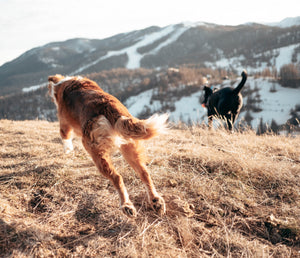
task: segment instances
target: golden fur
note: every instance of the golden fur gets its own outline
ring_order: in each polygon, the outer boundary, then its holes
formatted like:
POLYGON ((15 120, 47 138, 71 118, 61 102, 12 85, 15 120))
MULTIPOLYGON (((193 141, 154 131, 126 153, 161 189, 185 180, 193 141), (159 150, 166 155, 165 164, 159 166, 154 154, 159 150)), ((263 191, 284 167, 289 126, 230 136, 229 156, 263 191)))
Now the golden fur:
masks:
POLYGON ((166 125, 167 115, 155 115, 146 120, 140 120, 132 116, 124 105, 117 99, 111 95, 105 92, 93 81, 86 78, 78 77, 65 77, 61 75, 56 75, 48 77, 49 85, 49 93, 57 107, 57 113, 60 125, 60 134, 63 141, 65 152, 73 151, 72 140, 73 131, 82 138, 83 145, 92 158, 99 171, 112 182, 114 186, 119 193, 122 211, 129 217, 136 217, 136 210, 130 200, 121 175, 116 171, 111 162, 111 154, 115 146, 119 147, 124 157, 127 161, 139 175, 146 187, 150 204, 153 209, 161 215, 165 213, 165 204, 163 198, 157 193, 152 180, 145 166, 145 157, 140 140, 144 140, 149 139, 158 134, 166 129, 166 125))

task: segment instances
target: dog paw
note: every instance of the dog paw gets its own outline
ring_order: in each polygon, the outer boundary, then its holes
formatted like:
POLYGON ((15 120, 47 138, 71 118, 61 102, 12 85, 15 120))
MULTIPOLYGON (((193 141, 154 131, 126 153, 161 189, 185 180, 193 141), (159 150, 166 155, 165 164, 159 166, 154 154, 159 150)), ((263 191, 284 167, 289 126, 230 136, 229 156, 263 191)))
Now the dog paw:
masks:
POLYGON ((72 139, 63 139, 63 143, 64 151, 65 154, 71 154, 69 153, 73 152, 74 148, 72 143, 72 139))
POLYGON ((157 197, 152 198, 151 203, 152 208, 161 216, 165 214, 166 210, 165 202, 163 198, 159 196, 157 197))
POLYGON ((122 205, 121 208, 124 214, 129 218, 134 218, 138 215, 137 214, 135 207, 130 203, 129 203, 122 205))
POLYGON ((70 149, 66 149, 65 151, 64 149, 64 154, 67 155, 73 153, 73 148, 72 150, 70 149))

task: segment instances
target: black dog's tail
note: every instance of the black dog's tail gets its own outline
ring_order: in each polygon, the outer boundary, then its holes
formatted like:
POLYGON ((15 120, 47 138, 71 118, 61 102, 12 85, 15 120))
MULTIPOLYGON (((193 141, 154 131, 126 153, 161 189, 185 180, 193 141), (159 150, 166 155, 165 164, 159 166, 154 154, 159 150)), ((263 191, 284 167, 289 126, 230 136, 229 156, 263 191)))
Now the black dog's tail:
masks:
POLYGON ((247 74, 246 70, 244 70, 241 75, 242 75, 242 79, 238 86, 232 91, 236 94, 237 94, 239 93, 245 84, 245 83, 247 79, 247 74))

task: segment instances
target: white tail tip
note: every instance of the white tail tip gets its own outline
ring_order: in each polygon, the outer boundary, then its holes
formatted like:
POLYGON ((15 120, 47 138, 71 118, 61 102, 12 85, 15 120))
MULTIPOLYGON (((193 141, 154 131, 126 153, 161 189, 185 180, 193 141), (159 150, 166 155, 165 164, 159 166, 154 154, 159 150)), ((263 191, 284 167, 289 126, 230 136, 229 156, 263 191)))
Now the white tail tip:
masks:
POLYGON ((169 114, 161 114, 163 115, 154 114, 149 118, 145 120, 145 127, 147 128, 151 128, 155 130, 158 134, 162 134, 167 133, 168 127, 167 121, 169 117, 169 114))

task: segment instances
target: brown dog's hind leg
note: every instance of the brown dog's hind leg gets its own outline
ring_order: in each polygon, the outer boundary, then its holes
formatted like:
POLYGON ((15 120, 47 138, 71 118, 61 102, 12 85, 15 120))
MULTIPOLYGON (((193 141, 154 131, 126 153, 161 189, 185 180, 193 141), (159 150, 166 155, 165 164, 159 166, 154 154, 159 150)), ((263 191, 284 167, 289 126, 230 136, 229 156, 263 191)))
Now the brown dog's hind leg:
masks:
POLYGON ((132 218, 136 217, 136 210, 129 198, 127 190, 124 184, 122 176, 115 170, 111 162, 110 153, 112 149, 112 143, 110 138, 102 138, 99 143, 92 142, 84 136, 82 140, 84 146, 92 158, 99 171, 107 178, 111 181, 118 192, 120 199, 120 205, 123 212, 127 217, 132 218))
POLYGON ((148 199, 151 206, 159 215, 163 215, 165 212, 165 203, 162 197, 157 193, 154 185, 149 173, 146 168, 145 163, 145 158, 144 154, 143 149, 138 141, 133 141, 127 144, 121 145, 121 151, 124 157, 130 165, 139 175, 142 181, 146 187, 148 195, 148 199))

